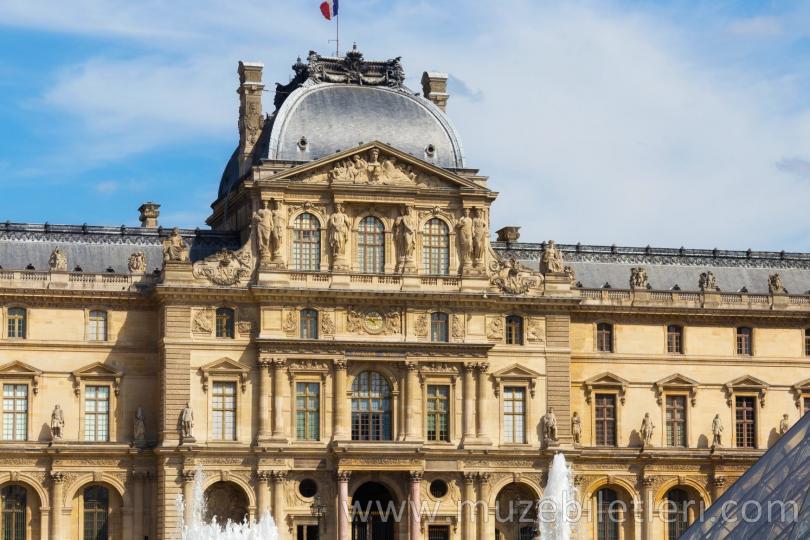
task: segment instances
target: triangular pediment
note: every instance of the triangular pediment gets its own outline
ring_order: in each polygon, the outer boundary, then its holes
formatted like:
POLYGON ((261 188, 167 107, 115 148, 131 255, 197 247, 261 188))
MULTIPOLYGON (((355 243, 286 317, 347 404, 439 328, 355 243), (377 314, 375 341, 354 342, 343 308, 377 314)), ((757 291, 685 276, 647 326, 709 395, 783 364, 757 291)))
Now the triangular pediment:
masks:
POLYGON ((492 377, 497 379, 504 378, 513 378, 533 379, 541 376, 539 373, 519 364, 515 363, 492 374, 492 377))
POLYGON ((17 376, 30 377, 42 375, 42 371, 20 361, 13 361, 0 366, 0 376, 17 376))
POLYGON ((249 371, 249 368, 232 359, 224 357, 207 364, 199 368, 206 373, 225 373, 230 372, 237 373, 241 373, 249 371))
POLYGON ((694 387, 698 385, 698 382, 690 378, 678 373, 675 373, 656 382, 655 385, 659 387, 694 387))
POLYGON ((810 391, 810 378, 809 378, 798 382, 791 387, 796 391, 802 392, 806 391, 810 391))
POLYGON ((585 380, 585 384, 591 386, 620 386, 625 387, 628 385, 628 381, 619 376, 616 375, 609 372, 606 372, 585 380))
POLYGON ((365 186, 375 189, 383 188, 440 189, 470 190, 489 193, 489 190, 468 179, 380 142, 374 141, 290 169, 272 176, 272 182, 284 180, 296 183, 329 185, 361 188, 365 186))
POLYGON ((97 362, 81 368, 72 372, 74 377, 121 377, 122 372, 100 362, 97 362))
POLYGON ((726 383, 725 386, 729 388, 748 388, 765 389, 769 387, 769 384, 755 377, 748 375, 744 375, 726 383))

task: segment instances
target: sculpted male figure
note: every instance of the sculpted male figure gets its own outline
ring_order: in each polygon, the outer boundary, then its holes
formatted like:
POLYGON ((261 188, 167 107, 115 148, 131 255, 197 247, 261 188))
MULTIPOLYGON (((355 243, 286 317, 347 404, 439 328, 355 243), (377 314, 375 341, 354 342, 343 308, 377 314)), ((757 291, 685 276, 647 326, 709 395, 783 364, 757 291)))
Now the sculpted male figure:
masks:
POLYGON ((640 434, 641 434, 643 447, 651 446, 654 429, 654 425, 649 413, 645 413, 642 423, 640 434))
POLYGON ((575 410, 572 417, 572 434, 573 440, 575 444, 579 444, 581 440, 582 427, 581 424, 581 418, 575 410))
POLYGON ((553 407, 549 407, 548 412, 544 415, 543 419, 544 433, 544 437, 547 442, 557 440, 557 422, 553 407))
POLYGON ((722 422, 718 413, 713 419, 712 426, 712 435, 713 433, 712 447, 718 447, 723 445, 721 440, 723 429, 722 422))
POLYGON ((783 414, 783 416, 780 422, 779 431, 779 435, 782 436, 789 430, 790 426, 789 419, 789 415, 787 414, 783 414))
POLYGON ((134 417, 133 434, 133 438, 134 442, 143 442, 145 439, 145 430, 144 413, 142 407, 138 407, 135 413, 134 417))
POLYGON ((62 438, 62 433, 64 426, 64 416, 61 407, 57 404, 54 408, 51 418, 51 429, 52 439, 57 440, 62 438))
POLYGON ((193 411, 190 406, 190 403, 187 403, 185 407, 181 413, 181 435, 183 439, 189 439, 193 438, 192 432, 194 425, 194 418, 193 411))
POLYGON ((171 235, 163 240, 163 246, 164 262, 174 261, 177 262, 186 262, 188 259, 188 248, 185 242, 179 233, 179 230, 176 226, 172 231, 171 235))

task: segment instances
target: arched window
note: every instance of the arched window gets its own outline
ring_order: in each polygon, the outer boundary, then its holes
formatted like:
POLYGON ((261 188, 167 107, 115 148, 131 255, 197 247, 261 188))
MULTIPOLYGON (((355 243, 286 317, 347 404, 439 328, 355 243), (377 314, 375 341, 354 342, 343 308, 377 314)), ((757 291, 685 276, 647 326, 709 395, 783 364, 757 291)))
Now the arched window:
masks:
POLYGON ((449 342, 448 316, 446 313, 438 312, 431 313, 431 341, 436 342, 449 342))
POLYGON ((89 312, 88 320, 87 335, 88 341, 106 341, 108 337, 108 319, 107 312, 102 310, 93 310, 89 312))
POLYGON ((737 353, 739 355, 752 356, 752 338, 753 332, 750 327, 739 327, 736 331, 737 353))
POLYGON ((666 498, 667 502, 666 507, 667 518, 668 540, 676 540, 685 532, 688 527, 688 511, 689 498, 687 494, 684 490, 677 488, 673 488, 667 492, 666 498))
POLYGON ((679 354, 683 353, 683 327, 678 325, 669 325, 667 328, 667 352, 672 353, 679 354))
POLYGON ((321 247, 320 222, 315 216, 309 213, 302 213, 296 217, 293 223, 292 256, 292 269, 300 271, 320 271, 321 247))
POLYGON ((374 216, 367 216, 360 223, 358 229, 358 261, 359 271, 363 273, 384 273, 385 263, 384 227, 382 222, 374 216))
POLYGON ((92 486, 85 488, 83 495, 83 540, 106 540, 108 536, 109 496, 108 490, 104 487, 100 486, 92 486))
POLYGON ((391 392, 389 383, 379 372, 367 371, 359 374, 355 379, 352 386, 352 440, 365 441, 391 440, 392 423, 391 418, 391 392))
POLYGON ((621 503, 615 491, 608 488, 603 488, 598 490, 595 496, 596 500, 597 520, 597 540, 619 540, 619 507, 621 503))
POLYGON ((505 336, 506 344, 517 345, 523 345, 523 317, 516 315, 511 315, 506 317, 505 336))
POLYGON ((216 309, 216 337, 221 338, 234 338, 235 334, 234 309, 222 307, 216 309))
POLYGON ((303 309, 300 313, 300 335, 301 339, 318 339, 318 312, 313 309, 303 309))
POLYGON ((434 275, 445 275, 449 274, 449 228, 443 220, 437 218, 433 218, 426 222, 423 232, 423 266, 425 274, 434 275))
POLYGON ((11 485, 2 489, 0 493, 0 499, 2 499, 2 540, 26 540, 26 513, 27 495, 24 487, 16 485, 11 485))
POLYGON ((613 326, 608 323, 600 323, 597 325, 596 342, 597 340, 596 347, 598 352, 613 352, 613 326))
POLYGON ((7 332, 9 338, 26 338, 26 309, 18 307, 8 308, 8 321, 7 332))

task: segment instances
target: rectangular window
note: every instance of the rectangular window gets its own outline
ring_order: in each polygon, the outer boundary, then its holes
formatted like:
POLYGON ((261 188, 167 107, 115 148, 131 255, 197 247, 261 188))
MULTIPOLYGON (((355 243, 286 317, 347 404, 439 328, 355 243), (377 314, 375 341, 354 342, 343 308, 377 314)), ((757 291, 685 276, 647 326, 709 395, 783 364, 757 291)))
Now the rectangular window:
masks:
POLYGON ((109 435, 110 388, 106 386, 85 386, 85 393, 84 420, 84 441, 109 441, 109 435))
POLYGON ((87 336, 88 341, 107 341, 107 320, 108 322, 107 312, 98 310, 89 311, 88 319, 87 336))
POLYGON ((444 526, 430 525, 428 528, 428 540, 450 540, 449 526, 444 526))
POLYGON ((449 441, 449 386, 445 385, 428 385, 427 394, 427 439, 430 441, 449 441))
POLYGON ((526 443, 525 424, 525 389, 520 387, 505 387, 503 391, 503 418, 504 442, 509 443, 526 443))
POLYGON ((313 382, 298 382, 296 385, 296 431, 298 440, 306 440, 315 441, 319 440, 320 384, 313 382))
POLYGON ((687 447, 686 434, 686 396, 666 396, 666 429, 667 445, 673 447, 687 447))
POLYGON ((597 326, 597 333, 596 337, 597 341, 597 352, 613 352, 613 326, 607 323, 599 323, 597 326))
POLYGON ((805 414, 810 411, 810 396, 804 396, 803 398, 804 412, 805 414))
POLYGON ((739 355, 752 356, 752 329, 743 327, 744 328, 737 328, 736 340, 737 342, 737 354, 739 355))
POLYGON ((9 308, 8 311, 7 332, 9 338, 26 338, 26 310, 23 308, 9 308))
POLYGON ((505 340, 507 345, 523 345, 523 318, 515 315, 506 316, 505 340))
POLYGON ((735 400, 736 438, 736 446, 739 448, 755 448, 755 433, 756 429, 755 416, 755 398, 751 396, 737 396, 735 400))
POLYGON ((805 329, 804 332, 804 348, 805 354, 806 356, 810 356, 810 329, 805 329))
POLYGON ((595 426, 596 444, 600 446, 616 446, 616 396, 613 394, 597 394, 595 398, 595 426))
POLYGON ((230 382, 213 382, 212 407, 213 439, 218 440, 236 440, 236 383, 230 382))
POLYGON ((671 354, 681 354, 683 351, 683 331, 682 327, 675 325, 669 325, 667 331, 667 352, 671 354))
POLYGON ((28 386, 23 384, 3 384, 3 440, 20 441, 27 440, 28 391, 28 386))
POLYGON ((317 525, 298 525, 296 531, 296 540, 320 540, 319 536, 318 527, 317 525))

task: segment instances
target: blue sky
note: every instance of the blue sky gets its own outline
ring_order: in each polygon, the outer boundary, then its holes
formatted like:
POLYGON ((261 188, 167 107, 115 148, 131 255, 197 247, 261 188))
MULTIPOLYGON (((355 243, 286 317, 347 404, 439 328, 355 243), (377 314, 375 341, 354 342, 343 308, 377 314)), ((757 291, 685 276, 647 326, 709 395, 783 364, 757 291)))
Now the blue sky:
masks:
MULTIPOLYGON (((502 0, 495 2, 392 0, 341 0, 342 50, 355 41, 369 59, 401 56, 412 88, 424 69, 451 73, 449 115, 462 137, 468 164, 481 169, 500 196, 492 214, 493 227, 521 225, 523 240, 739 249, 810 250, 810 3, 782 1, 550 1, 502 0)), ((162 203, 161 224, 203 227, 224 165, 236 142, 236 66, 239 59, 264 62, 266 83, 288 80, 291 63, 311 49, 328 54, 334 26, 320 17, 317 0, 212 1, 0 0, 0 180, 3 194, 0 221, 137 225, 137 207, 147 199, 162 203)))

